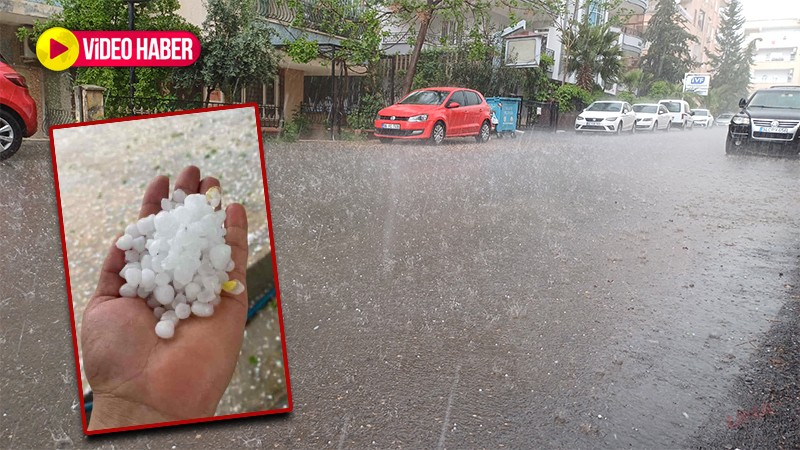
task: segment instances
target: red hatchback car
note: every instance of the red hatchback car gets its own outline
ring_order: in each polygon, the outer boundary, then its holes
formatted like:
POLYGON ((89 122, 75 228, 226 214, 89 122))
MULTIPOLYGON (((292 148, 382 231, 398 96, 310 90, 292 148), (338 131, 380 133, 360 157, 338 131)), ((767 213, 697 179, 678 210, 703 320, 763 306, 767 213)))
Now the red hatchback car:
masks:
POLYGON ((20 146, 23 137, 29 137, 37 131, 37 112, 36 105, 28 91, 25 78, 14 70, 0 54, 0 160, 4 160, 16 153, 20 146))
POLYGON ((439 145, 446 137, 473 136, 479 142, 489 141, 491 127, 490 120, 491 115, 490 108, 484 98, 479 92, 469 89, 450 87, 435 87, 414 91, 397 103, 379 111, 375 121, 375 136, 385 143, 395 139, 428 139, 433 143, 439 145))

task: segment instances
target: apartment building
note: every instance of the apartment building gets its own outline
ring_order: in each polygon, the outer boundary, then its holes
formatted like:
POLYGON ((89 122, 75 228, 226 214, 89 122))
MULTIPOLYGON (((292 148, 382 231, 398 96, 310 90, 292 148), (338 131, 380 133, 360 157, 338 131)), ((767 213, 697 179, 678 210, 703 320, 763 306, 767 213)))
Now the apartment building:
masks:
POLYGON ((745 44, 754 41, 756 51, 754 57, 754 63, 751 69, 752 90, 778 85, 800 85, 800 61, 797 57, 798 47, 800 47, 800 18, 793 19, 767 20, 748 21, 745 25, 745 44))
MULTIPOLYGON (((568 3, 568 10, 573 11, 573 20, 580 21, 585 18, 592 24, 598 25, 607 22, 611 17, 623 15, 631 15, 632 19, 624 26, 620 28, 615 27, 611 30, 619 33, 618 42, 623 53, 623 65, 628 66, 633 66, 643 52, 645 43, 642 37, 644 28, 643 15, 653 0, 623 0, 612 10, 603 10, 598 0, 575 0, 568 3)), ((555 63, 553 70, 552 78, 556 80, 565 80, 574 84, 575 80, 574 74, 565 73, 566 69, 563 47, 559 26, 546 16, 541 15, 533 22, 533 28, 546 35, 546 46, 552 53, 555 63)), ((616 85, 606 87, 608 93, 616 94, 616 85)))
MULTIPOLYGON (((686 29, 699 41, 690 43, 690 53, 692 58, 698 65, 693 69, 698 72, 705 72, 710 71, 710 59, 707 53, 716 54, 716 34, 721 21, 722 11, 728 6, 728 0, 676 0, 678 10, 686 21, 686 29)), ((642 20, 645 27, 656 10, 658 0, 651 0, 642 20)))

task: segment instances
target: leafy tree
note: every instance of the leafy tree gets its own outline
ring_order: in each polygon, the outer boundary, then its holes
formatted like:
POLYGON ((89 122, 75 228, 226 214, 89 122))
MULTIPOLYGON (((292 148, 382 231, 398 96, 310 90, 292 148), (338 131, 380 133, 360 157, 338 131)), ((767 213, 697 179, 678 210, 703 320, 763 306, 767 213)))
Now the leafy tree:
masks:
POLYGON ((408 67, 403 84, 405 92, 409 92, 413 86, 418 63, 422 49, 425 44, 431 23, 437 18, 451 22, 455 25, 455 29, 463 29, 470 18, 473 26, 478 26, 486 21, 492 2, 488 0, 393 0, 391 4, 393 22, 416 30, 416 38, 413 42, 413 46, 408 67))
POLYGON ((271 42, 272 31, 256 18, 254 0, 207 0, 207 16, 203 24, 201 43, 203 50, 198 61, 184 73, 180 85, 187 86, 200 82, 207 87, 206 100, 211 91, 219 88, 225 95, 226 99, 235 100, 235 93, 243 86, 252 82, 267 82, 273 79, 277 71, 278 57, 271 42))
MULTIPOLYGON (((588 15, 592 10, 602 15, 609 11, 613 11, 605 24, 597 23, 592 25, 604 25, 608 27, 621 26, 626 23, 631 16, 631 11, 621 7, 622 0, 590 0, 582 1, 560 0, 497 0, 512 12, 519 11, 525 14, 542 15, 548 17, 560 36, 564 66, 571 60, 575 59, 574 52, 586 50, 577 48, 584 43, 579 41, 579 34, 577 30, 583 21, 588 21, 588 15)), ((566 83, 567 75, 573 71, 568 70, 562 70, 562 84, 566 83)))
MULTIPOLYGON (((21 28, 18 33, 20 39, 27 37, 35 39, 45 30, 56 26, 74 30, 128 30, 127 4, 119 0, 60 0, 62 11, 43 21, 38 21, 34 24, 33 29, 21 28)), ((199 34, 199 30, 177 13, 180 6, 178 0, 152 0, 135 5, 135 29, 163 31, 172 30, 181 30, 199 34)), ((118 96, 127 96, 129 87, 129 68, 91 67, 80 67, 70 69, 77 84, 92 84, 104 87, 107 95, 118 96)), ((155 97, 172 94, 174 86, 173 82, 174 68, 136 68, 135 97, 155 97)))
POLYGON ((647 87, 652 83, 652 75, 643 71, 639 67, 631 70, 622 75, 621 80, 628 91, 637 96, 645 92, 647 87))
POLYGON ((610 30, 608 24, 596 25, 591 25, 587 20, 583 20, 578 26, 565 30, 564 36, 573 43, 573 47, 566 59, 567 72, 576 73, 577 85, 588 91, 594 90, 595 80, 599 74, 605 84, 616 82, 622 69, 622 51, 618 44, 619 34, 610 30))
POLYGON ((686 72, 689 72, 694 65, 690 52, 689 42, 698 42, 697 38, 688 32, 685 27, 687 21, 681 14, 674 0, 658 0, 655 12, 651 18, 643 37, 650 44, 646 54, 643 58, 641 64, 643 71, 652 75, 654 79, 675 83, 682 80, 686 72))
POLYGON ((680 97, 683 90, 682 84, 676 83, 671 83, 660 79, 652 84, 649 90, 648 95, 652 97, 661 99, 668 98, 680 97))
POLYGON ((556 90, 554 95, 560 112, 570 112, 582 109, 594 101, 596 97, 593 93, 576 85, 568 84, 563 84, 556 90))
POLYGON ((714 74, 711 80, 711 90, 723 90, 729 100, 718 103, 717 108, 729 110, 734 109, 740 97, 746 97, 750 86, 750 68, 753 62, 754 47, 755 41, 745 45, 745 39, 742 29, 745 19, 742 15, 742 7, 739 0, 731 0, 722 13, 722 17, 716 38, 716 53, 707 52, 711 62, 711 66, 714 74))
MULTIPOLYGON (((326 59, 334 58, 348 65, 368 66, 376 63, 380 60, 383 22, 386 14, 374 7, 364 7, 359 3, 336 0, 316 0, 311 6, 307 1, 297 0, 283 0, 293 12, 292 26, 299 29, 311 29, 337 37, 341 43, 331 56, 330 52, 324 55, 326 59)), ((305 32, 295 38, 285 42, 287 52, 294 61, 305 63, 322 56, 319 44, 305 32)))
POLYGON ((457 39, 460 43, 454 47, 426 50, 421 52, 413 86, 415 88, 434 85, 451 85, 462 86, 478 90, 487 96, 496 96, 521 94, 526 98, 537 98, 543 100, 551 98, 553 89, 548 70, 553 64, 552 58, 544 54, 537 67, 522 68, 497 64, 502 55, 502 47, 495 44, 494 37, 495 33, 493 29, 482 30, 473 28, 468 35, 457 39))

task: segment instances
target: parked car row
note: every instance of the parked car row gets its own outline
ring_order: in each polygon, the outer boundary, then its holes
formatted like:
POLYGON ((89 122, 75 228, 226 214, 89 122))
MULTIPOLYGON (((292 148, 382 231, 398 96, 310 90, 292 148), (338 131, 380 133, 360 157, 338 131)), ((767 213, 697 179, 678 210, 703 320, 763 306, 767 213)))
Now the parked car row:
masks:
POLYGON ((690 130, 695 127, 701 127, 710 128, 714 126, 714 118, 708 109, 696 109, 692 110, 686 101, 666 99, 655 103, 643 103, 631 105, 627 102, 610 100, 592 102, 575 120, 575 132, 602 132, 620 134, 624 132, 668 130, 675 127, 685 130, 690 130))
MULTIPOLYGON (((381 142, 386 143, 396 139, 407 140, 413 139, 428 140, 438 145, 447 137, 473 136, 479 143, 488 141, 493 128, 492 113, 496 113, 481 93, 474 90, 454 87, 433 87, 414 91, 395 104, 380 110, 374 122, 375 129, 374 134, 381 142)), ((602 132, 619 134, 625 132, 668 130, 675 127, 685 130, 698 126, 709 128, 715 125, 714 116, 706 109, 692 109, 685 100, 668 99, 653 103, 630 104, 624 101, 606 100, 593 102, 575 119, 575 132, 602 132)))

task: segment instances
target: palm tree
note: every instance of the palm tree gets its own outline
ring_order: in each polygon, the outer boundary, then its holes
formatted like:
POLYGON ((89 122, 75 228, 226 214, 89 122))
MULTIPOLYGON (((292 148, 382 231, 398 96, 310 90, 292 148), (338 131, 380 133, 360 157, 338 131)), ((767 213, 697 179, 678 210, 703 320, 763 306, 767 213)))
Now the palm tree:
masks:
POLYGON ((646 91, 646 88, 652 83, 652 75, 643 71, 641 68, 634 68, 623 74, 620 81, 623 83, 628 91, 637 96, 646 91))
POLYGON ((593 90, 596 83, 596 79, 599 74, 604 83, 616 82, 622 70, 622 51, 618 43, 619 33, 611 31, 608 24, 592 25, 586 19, 575 27, 564 31, 565 39, 574 43, 570 52, 566 57, 566 64, 568 73, 576 73, 577 85, 589 91, 593 90))

